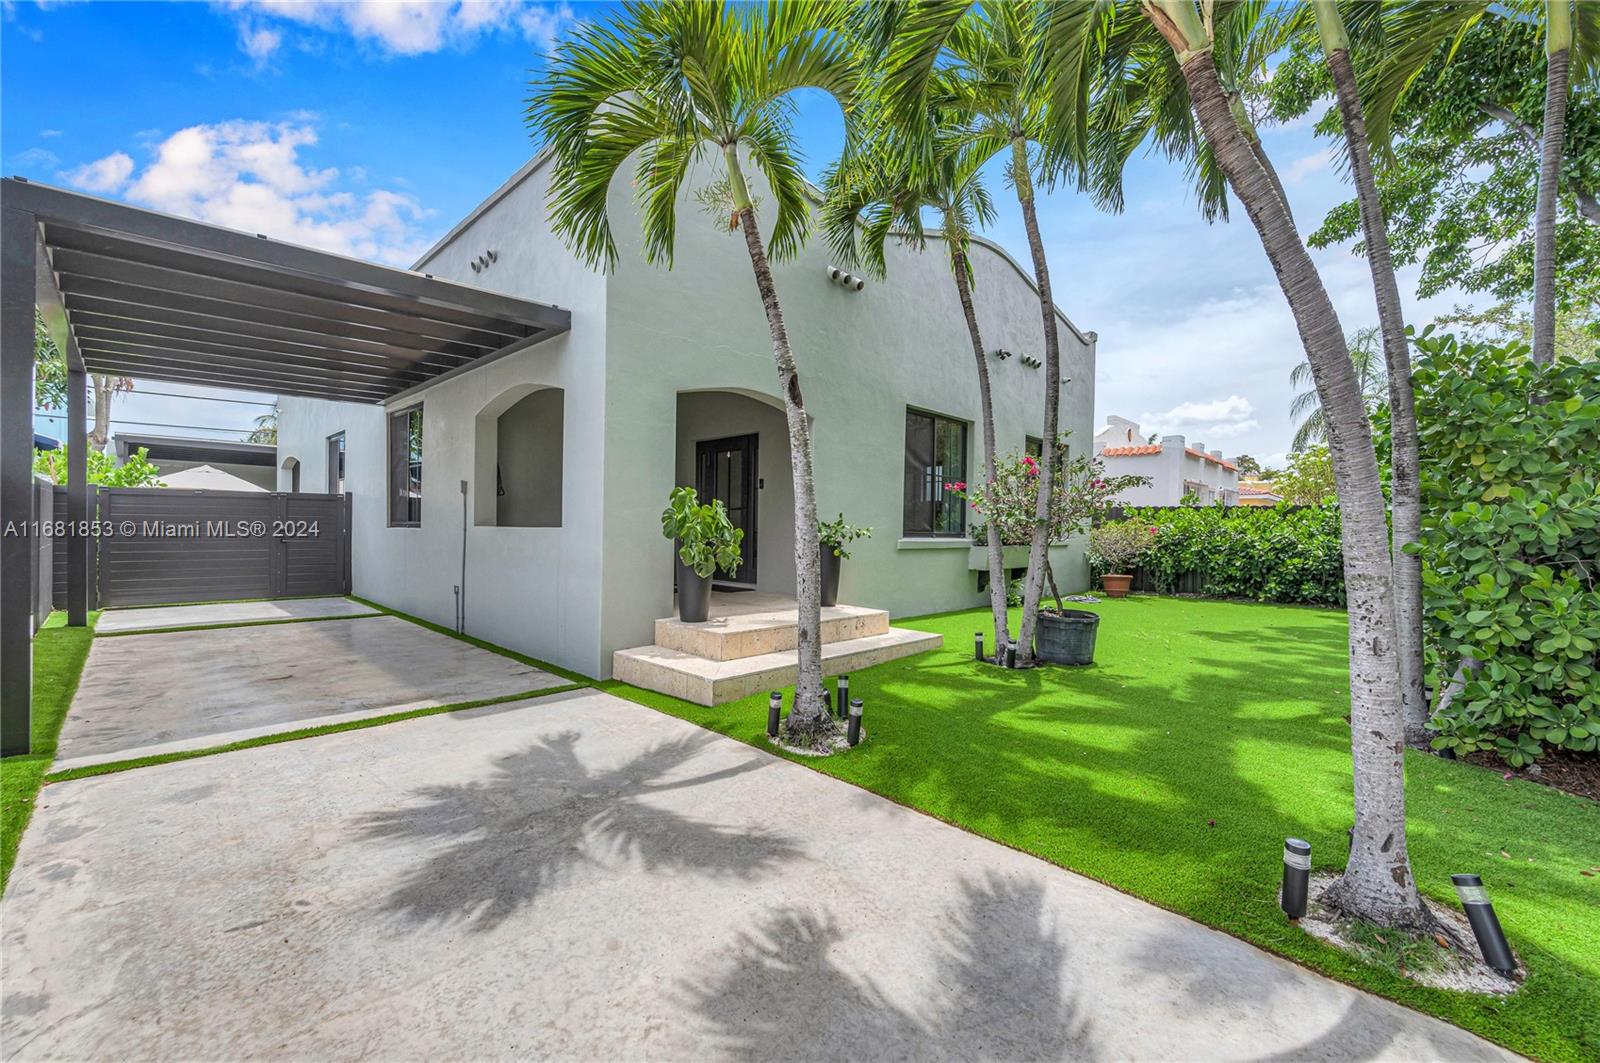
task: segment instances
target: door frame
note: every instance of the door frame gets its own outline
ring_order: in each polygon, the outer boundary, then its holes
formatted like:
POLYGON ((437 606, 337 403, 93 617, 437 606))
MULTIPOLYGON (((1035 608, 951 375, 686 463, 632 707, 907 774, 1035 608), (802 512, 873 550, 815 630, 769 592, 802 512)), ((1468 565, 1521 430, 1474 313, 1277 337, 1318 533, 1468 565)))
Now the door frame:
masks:
POLYGON ((718 451, 743 450, 744 457, 740 488, 746 502, 744 508, 748 515, 745 525, 746 534, 741 548, 742 556, 739 581, 721 578, 720 571, 714 579, 714 585, 748 589, 755 589, 759 571, 757 563, 759 492, 757 469, 759 433, 749 433, 706 440, 697 440, 695 444, 695 489, 706 500, 702 491, 702 473, 707 467, 707 459, 718 451))

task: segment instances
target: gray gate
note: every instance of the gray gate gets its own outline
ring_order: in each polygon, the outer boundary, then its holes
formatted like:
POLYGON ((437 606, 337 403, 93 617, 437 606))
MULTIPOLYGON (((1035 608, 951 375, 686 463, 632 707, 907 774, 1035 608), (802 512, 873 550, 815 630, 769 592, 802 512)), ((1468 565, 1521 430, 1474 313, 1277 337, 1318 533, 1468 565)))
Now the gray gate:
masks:
MULTIPOLYGON (((346 594, 350 589, 349 497, 329 494, 192 491, 157 488, 100 488, 95 491, 90 519, 99 521, 94 582, 99 606, 129 606, 242 599, 346 594)), ((57 564, 57 599, 65 601, 64 565, 57 564)))

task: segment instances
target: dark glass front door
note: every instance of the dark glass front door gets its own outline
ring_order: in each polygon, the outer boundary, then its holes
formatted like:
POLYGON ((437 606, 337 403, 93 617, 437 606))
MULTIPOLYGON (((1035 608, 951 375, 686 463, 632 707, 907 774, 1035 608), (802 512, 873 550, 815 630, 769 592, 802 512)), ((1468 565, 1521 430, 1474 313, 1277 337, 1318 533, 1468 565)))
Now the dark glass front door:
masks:
POLYGON ((752 434, 696 443, 696 490, 701 501, 721 500, 733 525, 744 530, 741 565, 733 572, 717 571, 716 581, 751 586, 756 583, 757 559, 757 479, 756 474, 757 436, 752 434))

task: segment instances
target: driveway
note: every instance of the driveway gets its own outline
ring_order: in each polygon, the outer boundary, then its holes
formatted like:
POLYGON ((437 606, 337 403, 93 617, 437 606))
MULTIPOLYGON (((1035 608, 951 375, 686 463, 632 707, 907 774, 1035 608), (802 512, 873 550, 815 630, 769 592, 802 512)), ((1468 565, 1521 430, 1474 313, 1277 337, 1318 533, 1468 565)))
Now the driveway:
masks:
MULTIPOLYGON (((561 677, 404 620, 370 615, 311 621, 95 638, 60 738, 56 770, 226 744, 248 738, 420 708, 523 694, 567 684, 561 677)), ((162 626, 213 622, 214 605, 108 612, 114 627, 126 625, 129 614, 156 613, 162 626)), ((249 603, 259 608, 289 603, 249 603)))
POLYGON ((604 693, 584 690, 52 785, 45 790, 3 903, 3 1047, 8 1058, 168 1058, 973 1059, 1492 1059, 1505 1054, 1461 1030, 1339 984, 1133 898, 760 751, 604 693))

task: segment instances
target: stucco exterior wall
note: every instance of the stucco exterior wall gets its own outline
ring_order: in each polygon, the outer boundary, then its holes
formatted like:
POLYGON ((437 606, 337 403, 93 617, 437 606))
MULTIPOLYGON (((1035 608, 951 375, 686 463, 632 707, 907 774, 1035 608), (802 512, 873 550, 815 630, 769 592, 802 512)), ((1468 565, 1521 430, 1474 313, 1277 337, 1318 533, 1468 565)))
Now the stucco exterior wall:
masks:
MULTIPOLYGON (((462 480, 467 480, 466 629, 470 633, 591 675, 608 675, 613 650, 651 642, 653 619, 671 612, 671 544, 660 535, 659 515, 671 487, 684 478, 683 455, 694 439, 739 434, 734 421, 753 419, 764 436, 760 460, 767 486, 760 517, 761 584, 793 586, 792 501, 777 497, 789 478, 768 474, 783 448, 766 445, 765 434, 783 429, 769 336, 742 239, 708 220, 688 189, 680 206, 676 269, 645 264, 627 178, 619 178, 611 197, 620 261, 609 278, 583 268, 547 229, 544 205, 547 171, 537 164, 510 183, 418 266, 436 275, 570 308, 571 333, 426 388, 416 398, 424 407, 424 495, 421 528, 387 527, 385 414, 377 408, 285 398, 280 414, 280 457, 300 460, 303 484, 323 484, 326 436, 347 431, 347 486, 354 496, 354 577, 356 593, 441 623, 452 623, 462 555, 462 480), (562 522, 559 528, 481 527, 478 492, 494 488, 476 458, 477 414, 509 390, 532 385, 564 388, 562 522), (752 400, 746 409, 709 403, 715 392, 735 392, 752 400), (490 249, 499 257, 481 274, 468 264, 490 249), (684 437, 682 420, 707 419, 684 437)), ((829 281, 827 252, 815 241, 794 261, 774 265, 813 429, 819 512, 875 528, 843 568, 840 599, 907 615, 983 604, 968 558, 969 537, 928 540, 901 536, 906 407, 968 421, 967 479, 981 476, 981 435, 973 356, 946 261, 939 252, 890 247, 888 277, 854 293, 829 281)), ((979 241, 973 248, 977 313, 987 349, 1006 348, 1014 357, 989 360, 1000 451, 1019 451, 1042 424, 1042 371, 1023 366, 1020 355, 1044 356, 1037 297, 1024 272, 995 247, 979 241)), ((1094 343, 1060 317, 1063 371, 1061 423, 1075 447, 1089 444, 1093 406, 1094 343)), ((1080 542, 1052 549, 1052 560, 1064 592, 1088 586, 1080 542)), ((1052 264, 1068 275, 1077 265, 1065 257, 1052 264)))

